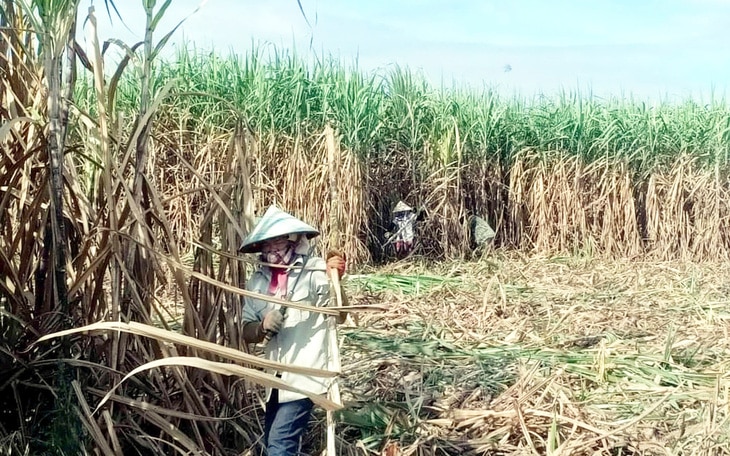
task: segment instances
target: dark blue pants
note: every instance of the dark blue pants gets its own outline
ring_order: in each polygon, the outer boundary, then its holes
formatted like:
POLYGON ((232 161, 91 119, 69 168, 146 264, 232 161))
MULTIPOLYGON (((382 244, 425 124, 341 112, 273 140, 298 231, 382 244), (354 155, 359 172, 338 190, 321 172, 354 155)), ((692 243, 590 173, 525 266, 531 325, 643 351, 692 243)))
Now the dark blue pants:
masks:
POLYGON ((307 398, 289 402, 279 403, 278 398, 278 390, 274 389, 266 406, 265 425, 265 440, 268 456, 290 456, 298 454, 301 438, 308 425, 313 407, 313 402, 307 398))

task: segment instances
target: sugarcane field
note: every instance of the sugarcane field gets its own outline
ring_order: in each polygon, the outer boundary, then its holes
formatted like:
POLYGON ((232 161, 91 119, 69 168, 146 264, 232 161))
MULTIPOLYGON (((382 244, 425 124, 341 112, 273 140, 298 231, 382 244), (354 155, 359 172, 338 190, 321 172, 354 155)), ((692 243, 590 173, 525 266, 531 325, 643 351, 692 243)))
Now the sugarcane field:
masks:
MULTIPOLYGON (((172 1, 141 1, 135 10, 144 23, 141 42, 101 39, 97 23, 116 12, 115 1, 0 0, 0 456, 71 455, 182 455, 249 456, 280 454, 364 456, 513 455, 589 456, 730 455, 730 106, 725 99, 647 102, 630 96, 599 97, 574 89, 534 96, 508 95, 490 87, 434 85, 415 69, 395 64, 371 73, 342 58, 247 42, 234 51, 209 52, 169 42, 175 29, 160 26, 172 1), (294 452, 274 453, 276 412, 295 401, 309 403, 294 452), (323 351, 306 364, 285 337, 294 328, 323 351)), ((311 3, 291 1, 292 16, 307 15, 311 3)))

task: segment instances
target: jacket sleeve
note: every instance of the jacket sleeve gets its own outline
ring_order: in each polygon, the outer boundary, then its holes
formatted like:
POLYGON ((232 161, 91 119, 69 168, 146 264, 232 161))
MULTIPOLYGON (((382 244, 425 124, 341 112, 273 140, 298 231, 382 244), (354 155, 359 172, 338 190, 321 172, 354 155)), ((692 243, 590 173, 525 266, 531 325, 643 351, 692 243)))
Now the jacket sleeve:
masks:
POLYGON ((265 336, 265 332, 263 328, 263 322, 256 322, 250 321, 248 322, 244 322, 243 329, 243 338, 245 342, 250 343, 258 343, 263 341, 265 336))
MULTIPOLYGON (((248 343, 257 343, 263 341, 265 334, 262 323, 263 317, 262 312, 262 303, 258 300, 245 296, 243 300, 243 309, 242 318, 243 326, 242 331, 244 340, 248 343)), ((260 273, 254 272, 246 285, 247 291, 256 291, 257 287, 257 282, 264 280, 260 273)))
MULTIPOLYGON (((242 318, 243 322, 260 322, 263 318, 262 311, 266 304, 258 300, 244 295, 243 302, 243 309, 242 318)), ((260 272, 256 271, 251 276, 246 285, 246 290, 256 292, 261 288, 257 285, 266 280, 260 272)))

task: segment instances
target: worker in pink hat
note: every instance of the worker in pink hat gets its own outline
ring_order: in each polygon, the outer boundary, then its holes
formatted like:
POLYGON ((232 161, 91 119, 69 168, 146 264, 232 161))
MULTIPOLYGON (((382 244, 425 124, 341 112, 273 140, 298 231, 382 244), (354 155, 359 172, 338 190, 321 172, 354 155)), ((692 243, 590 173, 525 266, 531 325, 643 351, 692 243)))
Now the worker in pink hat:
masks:
MULTIPOLYGON (((247 290, 292 301, 307 302, 319 307, 329 305, 330 298, 328 272, 332 270, 341 277, 345 271, 345 255, 333 253, 326 259, 311 255, 310 240, 320 234, 318 230, 272 205, 242 243, 240 251, 246 253, 259 253, 261 265, 252 275, 246 285, 247 290)), ((268 339, 263 352, 268 359, 282 363, 326 370, 332 361, 328 340, 330 328, 325 314, 283 307, 260 299, 245 297, 243 313, 243 333, 246 343, 258 343, 268 339)), ((302 436, 308 425, 313 406, 312 401, 305 396, 290 391, 267 388, 267 396, 264 443, 269 456, 293 455, 298 454, 302 436)), ((328 379, 287 372, 275 372, 281 379, 313 394, 325 394, 329 385, 328 379)), ((344 322, 345 315, 338 317, 338 323, 344 322)))

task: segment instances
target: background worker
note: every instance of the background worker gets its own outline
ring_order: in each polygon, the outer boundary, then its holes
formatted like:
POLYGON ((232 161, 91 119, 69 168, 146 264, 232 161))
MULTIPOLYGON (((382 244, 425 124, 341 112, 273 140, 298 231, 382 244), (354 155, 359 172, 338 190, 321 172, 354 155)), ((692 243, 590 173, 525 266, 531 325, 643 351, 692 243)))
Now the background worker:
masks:
MULTIPOLYGON (((262 264, 252 275, 245 286, 248 290, 292 301, 308 302, 318 307, 330 305, 329 271, 333 269, 341 276, 345 271, 344 255, 332 252, 327 260, 311 255, 310 239, 318 235, 318 230, 272 205, 243 242, 240 251, 247 253, 259 253, 262 264)), ((267 301, 245 297, 243 313, 243 336, 247 343, 263 342, 268 331, 272 336, 265 347, 264 354, 268 359, 287 364, 328 370, 332 356, 328 342, 328 316, 320 313, 285 308, 267 301)), ((309 398, 289 391, 267 388, 264 443, 269 456, 294 455, 298 452, 302 436, 308 425, 313 405, 309 398)), ((329 379, 277 371, 282 380, 314 394, 325 394, 329 385, 329 379)), ((338 323, 343 323, 345 315, 338 317, 338 323)))
POLYGON ((387 244, 392 243, 394 247, 397 258, 404 258, 412 252, 414 247, 415 229, 415 224, 417 217, 415 210, 400 200, 392 210, 391 227, 391 232, 386 232, 387 244))

